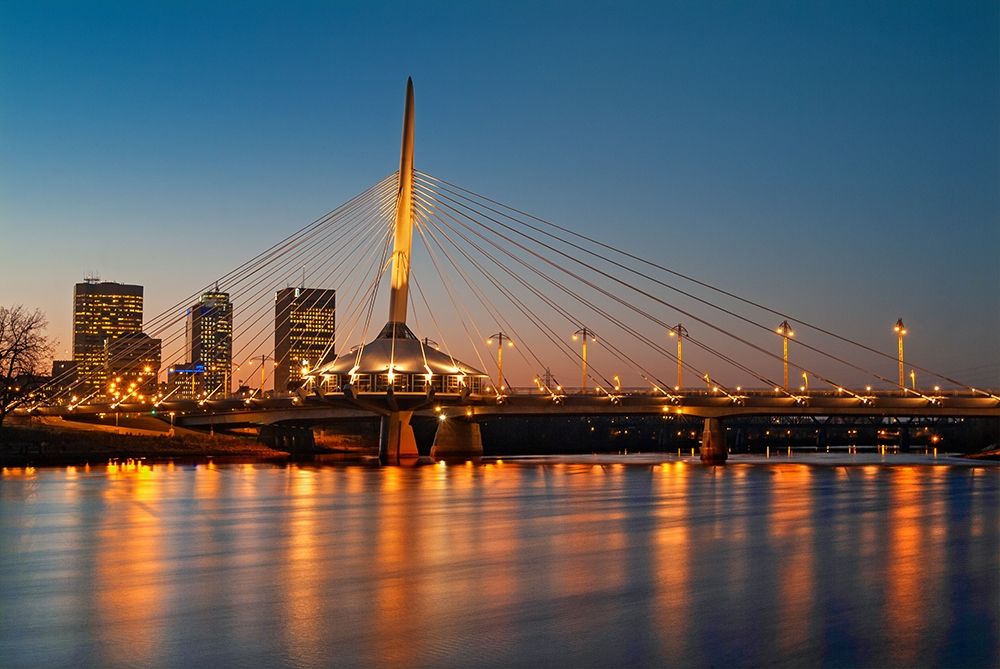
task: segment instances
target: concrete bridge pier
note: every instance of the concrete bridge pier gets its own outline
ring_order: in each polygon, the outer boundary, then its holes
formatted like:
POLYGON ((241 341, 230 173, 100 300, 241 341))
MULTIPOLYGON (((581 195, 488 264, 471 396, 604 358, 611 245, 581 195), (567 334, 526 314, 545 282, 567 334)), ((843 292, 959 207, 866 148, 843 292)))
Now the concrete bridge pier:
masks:
POLYGON ((728 455, 725 438, 725 433, 718 418, 705 418, 700 454, 701 461, 706 464, 723 464, 726 462, 728 455))
POLYGON ((379 444, 379 464, 390 465, 411 464, 416 462, 419 457, 415 436, 410 421, 413 411, 398 411, 382 416, 380 423, 379 444))
POLYGON ((439 423, 431 451, 431 457, 437 459, 466 459, 483 456, 483 448, 480 427, 476 422, 459 419, 448 419, 439 423))

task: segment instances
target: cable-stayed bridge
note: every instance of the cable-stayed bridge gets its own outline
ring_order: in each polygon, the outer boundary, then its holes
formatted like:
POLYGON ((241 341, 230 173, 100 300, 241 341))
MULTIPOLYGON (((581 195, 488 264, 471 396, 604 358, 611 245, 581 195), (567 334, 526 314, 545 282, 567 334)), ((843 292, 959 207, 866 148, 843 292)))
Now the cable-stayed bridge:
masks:
MULTIPOLYGON (((1000 417, 1000 394, 905 359, 903 319, 894 326, 898 348, 890 352, 577 232, 414 168, 414 101, 412 83, 407 82, 400 169, 148 321, 143 331, 161 341, 161 369, 146 371, 155 382, 184 362, 191 336, 185 325, 185 308, 203 292, 226 293, 233 301, 232 362, 222 381, 181 400, 178 386, 142 391, 137 384, 97 389, 85 379, 52 378, 20 411, 40 414, 157 412, 188 425, 255 425, 321 418, 382 416, 381 456, 390 463, 418 455, 410 420, 415 412, 441 418, 432 453, 439 456, 482 453, 477 420, 500 415, 686 415, 704 418, 702 459, 724 462, 727 450, 719 419, 750 415, 926 417, 1000 417), (292 286, 326 288, 322 303, 336 314, 336 333, 308 359, 288 359, 304 334, 275 331, 275 291, 292 286), (276 367, 294 368, 301 380, 292 388, 273 387, 276 367), (413 254, 415 241, 425 253, 413 254)), ((126 357, 133 351, 125 344, 107 355, 126 357)))

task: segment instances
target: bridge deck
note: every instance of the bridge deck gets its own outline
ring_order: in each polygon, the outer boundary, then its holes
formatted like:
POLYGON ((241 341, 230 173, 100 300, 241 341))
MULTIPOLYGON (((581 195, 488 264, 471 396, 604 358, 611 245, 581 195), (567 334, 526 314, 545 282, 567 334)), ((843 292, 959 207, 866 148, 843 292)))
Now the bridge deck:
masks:
MULTIPOLYGON (((556 397, 536 393, 508 395, 499 402, 495 396, 466 396, 455 394, 440 394, 430 397, 421 393, 397 393, 390 398, 394 406, 432 415, 437 409, 446 416, 480 419, 496 416, 677 414, 708 418, 762 415, 791 416, 966 417, 1000 417, 1000 401, 987 397, 962 395, 937 398, 933 402, 920 397, 878 394, 863 401, 855 397, 820 395, 796 398, 751 394, 734 399, 702 393, 668 397, 645 394, 624 394, 617 396, 590 394, 570 394, 556 397)), ((39 407, 18 412, 40 415, 143 413, 173 414, 179 422, 187 425, 212 424, 242 425, 263 424, 292 420, 352 419, 372 417, 389 410, 386 393, 361 393, 355 399, 337 394, 323 397, 261 399, 248 402, 244 400, 184 401, 162 402, 156 406, 148 403, 108 404, 39 407)))

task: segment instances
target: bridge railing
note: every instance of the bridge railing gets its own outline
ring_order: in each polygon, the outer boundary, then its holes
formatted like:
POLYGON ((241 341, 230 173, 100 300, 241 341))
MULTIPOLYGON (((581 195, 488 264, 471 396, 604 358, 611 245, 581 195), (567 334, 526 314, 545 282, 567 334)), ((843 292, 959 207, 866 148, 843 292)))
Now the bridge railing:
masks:
MULTIPOLYGON (((917 394, 938 398, 983 397, 983 392, 995 395, 1000 394, 1000 389, 982 388, 978 394, 965 389, 931 388, 921 388, 903 390, 893 389, 846 388, 842 390, 825 388, 821 389, 811 389, 803 391, 797 388, 777 391, 773 388, 740 388, 736 390, 729 389, 729 393, 749 397, 783 397, 791 393, 798 396, 838 398, 855 395, 877 398, 881 397, 890 398, 913 397, 917 394)), ((520 396, 549 396, 554 393, 566 395, 582 395, 605 396, 610 394, 622 396, 649 397, 677 396, 682 397, 725 397, 726 393, 703 388, 683 388, 679 390, 668 389, 664 392, 645 387, 597 388, 563 387, 549 391, 532 386, 510 387, 505 394, 520 396)))

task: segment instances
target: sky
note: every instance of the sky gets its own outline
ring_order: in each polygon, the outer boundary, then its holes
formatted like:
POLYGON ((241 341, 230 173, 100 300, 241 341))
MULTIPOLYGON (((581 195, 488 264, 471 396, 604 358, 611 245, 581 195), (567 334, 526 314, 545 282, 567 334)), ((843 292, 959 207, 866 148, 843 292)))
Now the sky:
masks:
POLYGON ((892 324, 901 316, 909 327, 908 351, 928 367, 1000 386, 1000 6, 995 2, 421 2, 67 2, 6 0, 0 10, 0 302, 45 310, 63 356, 71 343, 71 288, 87 274, 145 286, 147 315, 153 315, 379 180, 398 166, 399 124, 406 76, 416 85, 418 168, 866 342, 893 352, 892 324))

